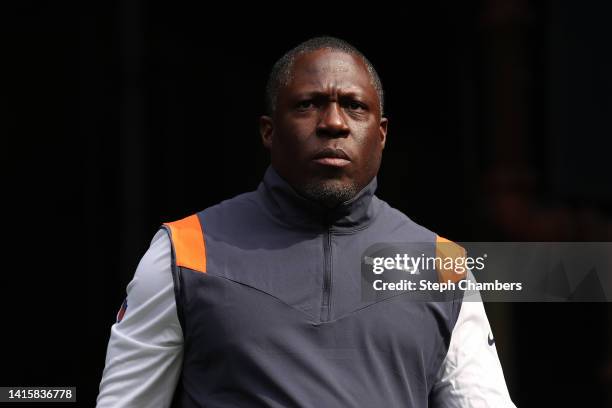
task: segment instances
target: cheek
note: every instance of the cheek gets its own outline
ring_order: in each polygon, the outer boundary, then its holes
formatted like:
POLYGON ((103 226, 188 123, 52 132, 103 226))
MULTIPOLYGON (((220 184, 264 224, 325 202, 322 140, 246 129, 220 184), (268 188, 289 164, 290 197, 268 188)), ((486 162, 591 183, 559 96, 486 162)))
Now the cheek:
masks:
POLYGON ((382 148, 379 135, 378 130, 368 126, 363 128, 361 133, 355 137, 355 141, 359 156, 360 159, 357 166, 356 171, 365 180, 377 173, 382 159, 382 148))
POLYGON ((284 150, 297 152, 302 151, 304 146, 312 139, 311 137, 316 129, 316 125, 312 125, 311 121, 303 120, 284 121, 277 129, 277 140, 284 150))
POLYGON ((381 154, 382 148, 379 131, 377 127, 370 124, 366 125, 362 124, 354 127, 355 142, 359 149, 362 156, 366 158, 374 157, 381 154))

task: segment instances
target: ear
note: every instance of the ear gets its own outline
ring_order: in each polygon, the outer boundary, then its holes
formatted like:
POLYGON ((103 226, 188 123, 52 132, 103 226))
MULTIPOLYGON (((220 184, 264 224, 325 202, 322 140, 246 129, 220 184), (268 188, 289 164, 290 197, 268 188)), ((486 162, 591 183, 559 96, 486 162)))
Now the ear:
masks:
POLYGON ((386 138, 388 127, 388 119, 382 116, 379 126, 380 138, 381 143, 383 150, 386 142, 386 138))
POLYGON ((269 150, 271 148, 274 131, 274 126, 272 118, 264 115, 260 117, 259 122, 259 129, 263 145, 269 150))

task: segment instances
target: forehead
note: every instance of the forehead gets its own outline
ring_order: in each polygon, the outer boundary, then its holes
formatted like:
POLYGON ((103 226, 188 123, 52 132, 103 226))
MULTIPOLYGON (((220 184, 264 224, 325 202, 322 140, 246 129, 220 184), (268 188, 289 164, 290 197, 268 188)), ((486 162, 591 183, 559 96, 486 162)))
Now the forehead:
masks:
POLYGON ((376 93, 370 75, 365 64, 361 58, 341 51, 323 49, 310 52, 297 56, 292 66, 291 72, 287 86, 289 92, 294 91, 302 92, 306 90, 321 91, 331 87, 367 93, 376 93))

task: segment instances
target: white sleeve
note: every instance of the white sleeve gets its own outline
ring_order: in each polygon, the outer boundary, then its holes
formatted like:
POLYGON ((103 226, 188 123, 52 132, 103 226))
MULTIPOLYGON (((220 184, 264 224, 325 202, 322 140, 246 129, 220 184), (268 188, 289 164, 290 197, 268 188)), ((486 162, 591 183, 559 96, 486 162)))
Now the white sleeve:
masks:
POLYGON ((146 407, 169 407, 180 375, 183 352, 183 336, 177 314, 171 270, 171 243, 166 231, 161 229, 154 237, 148 250, 142 258, 137 268, 133 279, 127 286, 127 304, 123 318, 112 326, 108 345, 105 365, 97 401, 97 408, 146 407))
POLYGON ((496 349, 492 332, 479 293, 470 292, 463 301, 461 307, 457 322, 453 330, 448 351, 439 373, 438 380, 432 391, 432 401, 434 407, 445 408, 470 408, 493 407, 498 408, 515 407, 509 395, 496 349))

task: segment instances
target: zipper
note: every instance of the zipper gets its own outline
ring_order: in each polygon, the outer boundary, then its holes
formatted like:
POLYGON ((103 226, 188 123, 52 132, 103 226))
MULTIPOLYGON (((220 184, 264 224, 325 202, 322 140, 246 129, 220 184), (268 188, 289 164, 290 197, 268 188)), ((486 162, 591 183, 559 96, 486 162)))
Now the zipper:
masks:
POLYGON ((321 309, 321 321, 329 321, 331 314, 331 306, 330 301, 332 281, 332 259, 331 228, 328 228, 323 238, 324 260, 324 276, 321 309))

